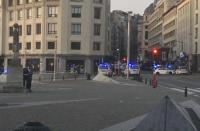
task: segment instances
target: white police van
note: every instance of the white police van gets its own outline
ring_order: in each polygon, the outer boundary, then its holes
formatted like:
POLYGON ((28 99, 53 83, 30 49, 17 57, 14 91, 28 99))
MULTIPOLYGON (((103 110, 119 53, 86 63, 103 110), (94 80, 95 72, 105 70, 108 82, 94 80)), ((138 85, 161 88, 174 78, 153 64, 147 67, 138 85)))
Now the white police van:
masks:
POLYGON ((111 65, 106 63, 102 63, 104 64, 99 64, 98 68, 98 72, 103 74, 107 76, 111 76, 112 74, 111 65))

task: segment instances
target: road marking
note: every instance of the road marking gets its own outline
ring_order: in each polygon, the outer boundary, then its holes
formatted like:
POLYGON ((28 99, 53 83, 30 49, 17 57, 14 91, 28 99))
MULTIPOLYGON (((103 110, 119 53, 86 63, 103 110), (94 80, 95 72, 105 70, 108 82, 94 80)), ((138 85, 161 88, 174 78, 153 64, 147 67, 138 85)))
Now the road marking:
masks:
POLYGON ((188 88, 189 91, 191 91, 200 93, 200 90, 199 90, 188 88))
POLYGON ((43 106, 47 105, 62 104, 72 103, 83 102, 96 101, 103 100, 103 98, 90 98, 86 99, 82 99, 72 100, 67 100, 63 101, 65 100, 55 101, 43 101, 35 102, 19 103, 5 103, 9 106, 6 106, 0 107, 0 111, 1 109, 5 109, 20 108, 24 108, 36 106, 43 106))
POLYGON ((177 79, 175 80, 183 84, 191 84, 192 85, 199 86, 199 84, 195 84, 194 82, 190 82, 187 80, 184 81, 184 80, 177 79))
MULTIPOLYGON (((170 88, 170 90, 173 90, 184 93, 185 91, 182 89, 174 88, 170 88)), ((188 94, 191 95, 195 94, 195 93, 188 91, 188 94)))
MULTIPOLYGON (((186 92, 185 91, 184 89, 171 87, 168 86, 168 87, 164 85, 160 85, 158 86, 164 88, 175 91, 182 93, 186 92)), ((190 91, 188 91, 188 92, 189 95, 193 95, 194 93, 190 91)))
MULTIPOLYGON (((197 89, 194 89, 188 88, 188 94, 196 97, 200 97, 198 94, 200 93, 199 87, 197 91, 197 89)), ((183 93, 185 92, 185 89, 181 88, 168 87, 164 85, 159 85, 159 87, 165 88, 175 91, 183 93)), ((170 85, 172 85, 171 83, 170 85)))
POLYGON ((134 86, 138 86, 136 87, 141 86, 142 88, 143 85, 134 84, 128 83, 120 83, 120 84, 125 86, 129 86, 133 87, 134 86))

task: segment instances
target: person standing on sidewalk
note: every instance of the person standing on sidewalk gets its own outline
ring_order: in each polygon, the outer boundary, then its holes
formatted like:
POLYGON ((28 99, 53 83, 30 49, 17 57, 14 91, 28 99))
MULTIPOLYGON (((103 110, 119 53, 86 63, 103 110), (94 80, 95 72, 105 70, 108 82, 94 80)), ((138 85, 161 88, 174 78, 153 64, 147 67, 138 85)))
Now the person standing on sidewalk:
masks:
POLYGON ((28 73, 27 86, 27 90, 30 92, 32 92, 31 88, 32 84, 32 78, 33 72, 32 68, 29 67, 28 69, 28 73))
POLYGON ((23 87, 26 87, 27 89, 27 85, 28 75, 28 68, 26 67, 24 68, 23 69, 23 87))

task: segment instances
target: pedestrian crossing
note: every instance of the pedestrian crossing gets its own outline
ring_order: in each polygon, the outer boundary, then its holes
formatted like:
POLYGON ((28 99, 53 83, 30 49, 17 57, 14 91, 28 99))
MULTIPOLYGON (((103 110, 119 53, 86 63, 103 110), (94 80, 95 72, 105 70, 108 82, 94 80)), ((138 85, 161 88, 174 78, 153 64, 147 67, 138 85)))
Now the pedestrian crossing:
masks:
MULTIPOLYGON (((169 83, 165 84, 167 83, 159 83, 158 87, 164 88, 168 88, 167 89, 181 93, 185 93, 185 89, 186 88, 182 87, 169 83)), ((197 97, 200 97, 200 88, 187 88, 188 92, 188 96, 189 95, 197 97)))

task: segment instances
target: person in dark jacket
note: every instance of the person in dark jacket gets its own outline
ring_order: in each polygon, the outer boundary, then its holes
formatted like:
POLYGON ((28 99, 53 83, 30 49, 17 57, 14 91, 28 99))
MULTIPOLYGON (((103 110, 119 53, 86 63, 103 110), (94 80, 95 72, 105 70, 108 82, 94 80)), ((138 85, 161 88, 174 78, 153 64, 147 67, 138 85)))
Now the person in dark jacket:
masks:
POLYGON ((30 93, 31 92, 32 92, 31 88, 32 84, 32 78, 33 72, 32 68, 29 67, 28 70, 27 85, 27 87, 26 87, 30 93))
POLYGON ((27 85, 28 75, 28 68, 26 67, 24 68, 23 69, 23 87, 26 87, 27 89, 27 85))

